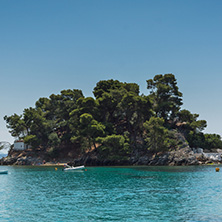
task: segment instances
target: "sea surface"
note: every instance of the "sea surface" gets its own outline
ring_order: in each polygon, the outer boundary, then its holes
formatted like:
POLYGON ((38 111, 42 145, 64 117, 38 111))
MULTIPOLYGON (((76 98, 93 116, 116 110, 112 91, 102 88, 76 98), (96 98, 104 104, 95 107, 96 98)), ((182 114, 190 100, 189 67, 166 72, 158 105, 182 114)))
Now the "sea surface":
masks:
POLYGON ((215 172, 215 166, 197 166, 175 167, 86 167, 87 171, 71 172, 64 172, 61 167, 57 170, 53 167, 24 167, 0 166, 0 170, 9 170, 7 175, 0 175, 0 222, 54 222, 93 221, 180 221, 214 221, 222 221, 222 170, 219 172, 215 172))

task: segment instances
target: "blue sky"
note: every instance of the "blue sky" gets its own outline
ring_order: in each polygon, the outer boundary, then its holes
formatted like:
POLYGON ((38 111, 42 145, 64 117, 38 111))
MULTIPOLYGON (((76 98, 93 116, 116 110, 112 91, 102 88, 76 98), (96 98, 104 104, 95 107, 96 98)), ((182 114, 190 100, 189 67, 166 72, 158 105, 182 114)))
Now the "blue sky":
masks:
POLYGON ((176 76, 179 88, 183 95, 183 107, 194 113, 200 114, 200 119, 207 120, 208 126, 205 132, 222 134, 222 120, 221 116, 222 104, 221 99, 222 89, 221 85, 222 81, 222 46, 221 42, 222 36, 222 1, 200 0, 132 0, 68 0, 64 1, 52 0, 13 0, 7 1, 1 0, 0 5, 0 73, 1 77, 0 98, 1 105, 0 114, 0 141, 8 141, 12 143, 14 139, 9 134, 3 117, 14 113, 22 114, 24 108, 33 107, 36 101, 41 97, 47 97, 53 93, 57 94, 64 89, 81 89, 85 96, 92 96, 92 91, 99 80, 115 79, 125 82, 133 82, 139 84, 141 93, 148 94, 146 87, 146 80, 152 78, 157 74, 172 73, 176 76))

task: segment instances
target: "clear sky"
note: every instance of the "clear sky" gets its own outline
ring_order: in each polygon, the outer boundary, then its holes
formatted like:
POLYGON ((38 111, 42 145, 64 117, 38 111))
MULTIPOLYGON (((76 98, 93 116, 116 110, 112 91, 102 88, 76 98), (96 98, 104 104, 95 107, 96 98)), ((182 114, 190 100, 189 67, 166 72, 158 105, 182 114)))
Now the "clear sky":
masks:
POLYGON ((152 78, 157 74, 173 73, 176 77, 180 91, 183 93, 183 107, 194 113, 200 114, 200 119, 206 119, 209 125, 204 132, 222 134, 222 120, 221 116, 222 106, 222 61, 222 0, 216 0, 116 0, 19 0, 0 0, 0 74, 1 78, 0 97, 1 106, 0 113, 0 141, 8 141, 12 143, 14 139, 10 135, 3 119, 4 115, 22 114, 24 108, 33 107, 36 101, 41 97, 47 97, 53 93, 57 94, 64 89, 81 89, 85 96, 92 96, 92 91, 99 80, 115 79, 125 82, 131 82, 139 84, 141 93, 148 94, 146 87, 146 80, 152 78))

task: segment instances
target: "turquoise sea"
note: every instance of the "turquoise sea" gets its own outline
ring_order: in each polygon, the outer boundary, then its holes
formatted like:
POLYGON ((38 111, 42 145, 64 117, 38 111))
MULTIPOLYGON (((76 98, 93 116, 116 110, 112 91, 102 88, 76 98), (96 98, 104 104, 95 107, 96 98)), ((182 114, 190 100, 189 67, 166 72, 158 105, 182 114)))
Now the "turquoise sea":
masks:
POLYGON ((222 221, 222 171, 215 173, 215 166, 197 166, 175 167, 88 167, 87 171, 77 172, 64 172, 60 167, 56 172, 54 167, 18 167, 0 166, 0 170, 8 170, 9 175, 0 175, 0 222, 35 222, 39 221, 44 222, 99 221, 190 221, 222 221))

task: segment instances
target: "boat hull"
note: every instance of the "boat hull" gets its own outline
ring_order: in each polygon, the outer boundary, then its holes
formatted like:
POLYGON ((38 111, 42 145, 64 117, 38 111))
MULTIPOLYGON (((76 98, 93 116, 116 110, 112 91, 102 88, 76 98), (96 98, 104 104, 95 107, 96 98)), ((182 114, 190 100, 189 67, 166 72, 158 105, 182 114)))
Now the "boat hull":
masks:
POLYGON ((73 171, 84 170, 85 168, 85 166, 80 166, 76 167, 69 167, 64 169, 64 171, 73 171))
POLYGON ((4 170, 6 171, 0 171, 0 174, 8 174, 8 171, 4 170))

